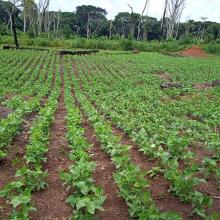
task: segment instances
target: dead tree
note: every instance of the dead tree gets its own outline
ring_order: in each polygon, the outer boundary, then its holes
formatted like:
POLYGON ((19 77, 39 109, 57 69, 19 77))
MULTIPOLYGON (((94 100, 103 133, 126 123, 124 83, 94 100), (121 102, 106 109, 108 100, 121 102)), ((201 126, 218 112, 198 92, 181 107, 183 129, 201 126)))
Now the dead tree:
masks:
POLYGON ((167 21, 167 34, 166 39, 169 39, 173 37, 174 30, 175 26, 179 21, 181 17, 182 13, 183 10, 185 6, 186 0, 168 0, 167 7, 168 18, 167 21))
POLYGON ((23 32, 26 32, 27 26, 27 21, 29 18, 32 7, 33 9, 35 4, 34 1, 35 0, 21 0, 22 5, 23 9, 23 32))
POLYGON ((141 18, 138 25, 138 30, 137 41, 141 40, 140 39, 141 29, 141 24, 143 24, 143 17, 147 7, 149 3, 149 0, 146 0, 145 3, 144 7, 142 11, 141 18))
POLYGON ((45 19, 46 13, 48 9, 50 2, 50 0, 39 0, 37 6, 37 19, 38 33, 38 37, 45 29, 45 19))
POLYGON ((17 49, 20 48, 20 47, 17 36, 16 26, 15 22, 16 14, 19 6, 20 8, 21 6, 21 1, 19 0, 10 0, 9 3, 10 4, 5 5, 5 8, 7 12, 10 19, 11 25, 11 29, 13 34, 14 40, 15 45, 17 49))
POLYGON ((112 31, 113 23, 112 18, 110 22, 109 35, 110 40, 112 36, 112 31))
POLYGON ((206 23, 204 22, 206 22, 208 18, 206 17, 201 17, 200 20, 201 18, 203 25, 202 23, 201 34, 199 38, 200 39, 202 40, 205 32, 206 23))
POLYGON ((135 23, 134 14, 133 7, 128 4, 128 6, 131 10, 131 20, 132 22, 131 27, 131 31, 132 41, 134 39, 135 27, 135 23))
POLYGON ((161 35, 160 40, 163 40, 165 35, 165 22, 167 11, 168 4, 168 0, 165 0, 164 11, 163 12, 163 16, 161 22, 160 37, 161 35))
POLYGON ((89 12, 88 13, 87 25, 86 29, 87 35, 87 39, 91 38, 90 37, 91 31, 90 30, 91 16, 89 12))

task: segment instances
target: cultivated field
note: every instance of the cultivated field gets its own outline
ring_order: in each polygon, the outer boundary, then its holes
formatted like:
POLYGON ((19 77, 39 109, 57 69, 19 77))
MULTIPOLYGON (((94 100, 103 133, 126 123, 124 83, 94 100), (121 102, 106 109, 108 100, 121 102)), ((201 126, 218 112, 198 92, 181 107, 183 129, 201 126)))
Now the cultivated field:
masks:
POLYGON ((10 50, 6 51, 0 50, 0 197, 0 219, 32 219, 36 220, 63 219, 70 219, 126 220, 130 219, 153 220, 205 219, 209 220, 220 219, 220 163, 220 85, 220 58, 216 56, 200 58, 167 56, 155 53, 145 53, 135 54, 115 52, 101 52, 95 55, 73 56, 60 56, 53 52, 44 51, 10 50), (161 83, 171 84, 175 82, 181 83, 181 88, 161 89, 161 83))

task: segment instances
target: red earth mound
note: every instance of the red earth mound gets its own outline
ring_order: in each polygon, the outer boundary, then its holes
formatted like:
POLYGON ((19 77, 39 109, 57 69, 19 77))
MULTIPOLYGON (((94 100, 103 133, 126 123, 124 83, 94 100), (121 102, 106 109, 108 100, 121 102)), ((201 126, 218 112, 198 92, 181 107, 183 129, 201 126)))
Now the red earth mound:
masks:
POLYGON ((191 46, 193 47, 184 50, 178 53, 183 56, 198 57, 207 57, 208 55, 204 50, 197 46, 191 46))

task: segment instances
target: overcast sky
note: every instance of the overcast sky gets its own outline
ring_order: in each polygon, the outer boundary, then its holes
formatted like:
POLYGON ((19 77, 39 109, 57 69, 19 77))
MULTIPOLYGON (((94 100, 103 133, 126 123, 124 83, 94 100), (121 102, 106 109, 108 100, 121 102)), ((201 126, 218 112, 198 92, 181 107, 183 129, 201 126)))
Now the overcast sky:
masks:
MULTIPOLYGON (((135 13, 141 13, 143 7, 146 0, 51 0, 51 4, 50 9, 53 10, 57 10, 61 9, 63 11, 71 11, 69 12, 75 11, 76 6, 83 5, 93 5, 101 7, 105 9, 108 13, 107 17, 112 20, 118 12, 126 11, 130 11, 127 5, 128 3, 133 6, 135 13)), ((187 2, 182 18, 182 20, 186 20, 187 17, 190 17, 191 19, 198 20, 202 17, 208 17, 210 21, 216 21, 220 22, 220 0, 186 0, 187 2)), ((164 0, 150 0, 148 11, 148 15, 155 17, 159 19, 161 18, 163 9, 164 0)))

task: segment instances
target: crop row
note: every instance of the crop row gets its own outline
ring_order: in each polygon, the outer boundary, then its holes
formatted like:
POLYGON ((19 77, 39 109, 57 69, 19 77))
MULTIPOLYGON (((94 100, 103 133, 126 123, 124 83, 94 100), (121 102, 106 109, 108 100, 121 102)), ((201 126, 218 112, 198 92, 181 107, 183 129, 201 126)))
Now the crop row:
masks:
POLYGON ((124 198, 127 203, 131 217, 137 217, 140 219, 148 219, 152 218, 159 219, 182 219, 178 214, 170 212, 160 212, 156 206, 148 190, 149 184, 148 180, 145 178, 146 174, 140 170, 140 168, 132 163, 129 155, 130 147, 121 145, 119 138, 113 135, 111 127, 98 112, 94 108, 91 104, 82 93, 76 78, 72 74, 72 79, 73 81, 77 99, 81 102, 82 108, 85 112, 95 131, 95 133, 102 145, 102 149, 110 156, 112 161, 115 165, 116 169, 114 176, 115 181, 119 187, 120 191, 120 195, 124 198))
MULTIPOLYGON (((204 218, 208 218, 206 215, 206 208, 212 206, 212 199, 201 192, 194 191, 194 188, 200 184, 205 182, 205 180, 197 177, 198 170, 206 172, 211 170, 215 173, 219 175, 216 160, 208 158, 204 158, 203 163, 201 167, 193 162, 194 154, 185 150, 192 140, 192 136, 186 137, 182 137, 178 135, 180 129, 184 125, 189 127, 190 123, 194 128, 197 123, 198 137, 193 137, 193 141, 197 138, 201 140, 201 135, 206 134, 202 137, 205 141, 212 133, 213 141, 215 137, 218 144, 218 136, 207 126, 199 123, 189 122, 185 119, 177 119, 172 112, 167 111, 159 102, 157 105, 157 111, 152 112, 156 100, 158 100, 152 92, 158 93, 157 87, 150 84, 158 79, 152 76, 145 80, 148 87, 144 87, 135 90, 131 88, 126 90, 127 85, 132 85, 136 81, 140 80, 140 76, 136 74, 132 77, 128 74, 129 70, 122 72, 123 77, 119 80, 121 74, 115 73, 114 67, 109 71, 118 77, 115 80, 108 74, 97 71, 93 72, 90 78, 90 72, 86 69, 85 75, 79 74, 82 79, 82 83, 85 89, 84 90, 91 100, 96 102, 103 112, 108 113, 116 124, 125 130, 138 145, 145 155, 156 158, 160 161, 158 170, 163 171, 164 175, 171 183, 171 189, 181 200, 186 202, 191 201, 194 208, 194 212, 204 218), (181 171, 179 169, 179 160, 188 161, 189 167, 181 171), (177 122, 181 120, 180 128, 177 128, 177 122), (111 95, 106 95, 106 91, 110 91, 111 95), (145 96, 147 104, 142 102, 145 96), (175 127, 169 125, 175 121, 175 127), (112 84, 116 88, 112 92, 112 84), (199 132, 205 128, 205 132, 199 132), (86 81, 89 76, 90 82, 86 81), (107 84, 111 80, 111 84, 107 84), (207 134, 207 128, 209 132, 207 134)), ((213 146, 208 148, 217 151, 212 141, 213 146)), ((78 69, 80 74, 81 68, 78 69)), ((177 111, 176 107, 173 111, 177 111)), ((96 70, 101 68, 95 68, 96 70)))
POLYGON ((54 87, 52 91, 45 106, 40 109, 38 118, 33 125, 30 131, 30 143, 26 146, 24 158, 23 159, 24 163, 22 167, 17 170, 14 180, 6 185, 0 192, 0 196, 6 198, 8 202, 13 206, 13 210, 11 214, 11 219, 29 219, 29 213, 36 210, 32 205, 31 200, 31 196, 32 192, 37 190, 44 189, 47 185, 44 178, 48 175, 46 170, 45 172, 41 164, 46 161, 45 153, 49 150, 47 149, 49 138, 50 126, 53 121, 55 112, 57 107, 57 100, 59 96, 60 92, 60 87, 61 83, 60 76, 58 72, 56 72, 56 79, 54 87))

